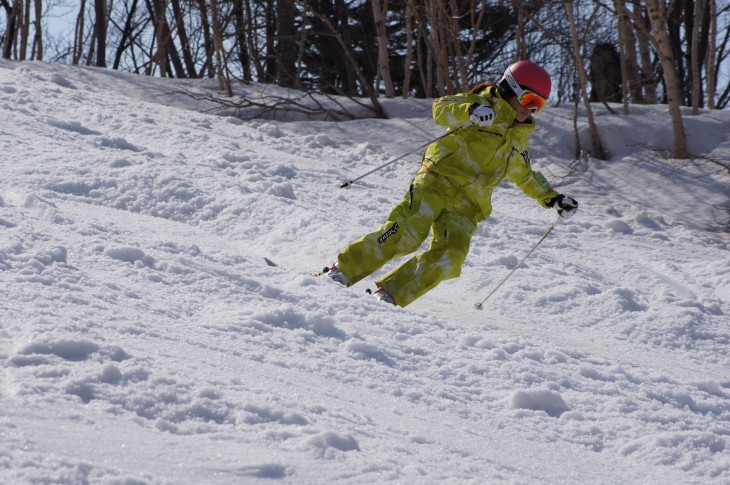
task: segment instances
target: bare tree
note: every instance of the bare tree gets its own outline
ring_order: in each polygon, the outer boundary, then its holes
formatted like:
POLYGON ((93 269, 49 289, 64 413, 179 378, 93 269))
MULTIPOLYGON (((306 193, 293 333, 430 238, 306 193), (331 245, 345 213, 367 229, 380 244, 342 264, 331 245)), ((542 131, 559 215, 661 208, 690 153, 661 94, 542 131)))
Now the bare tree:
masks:
POLYGON ((96 51, 96 66, 101 67, 106 67, 107 20, 106 0, 95 0, 95 34, 97 46, 96 51))
POLYGON ((426 6, 425 10, 429 25, 431 26, 432 34, 426 37, 427 43, 429 47, 430 55, 435 64, 436 82, 436 90, 440 96, 454 92, 449 71, 449 59, 447 43, 447 39, 448 35, 446 29, 447 22, 446 17, 446 9, 444 4, 444 0, 425 0, 426 6))
MULTIPOLYGON (((147 0, 147 4, 148 10, 153 21, 155 35, 153 36, 152 41, 157 43, 157 50, 152 48, 150 51, 155 53, 151 60, 160 67, 160 77, 167 77, 168 68, 166 47, 167 47, 166 37, 165 4, 166 0, 152 0, 152 4, 147 0)), ((152 72, 148 70, 148 75, 152 72)))
POLYGON ((121 38, 117 46, 112 67, 114 69, 118 69, 121 63, 122 56, 128 45, 131 45, 133 42, 135 26, 135 17, 137 10, 138 0, 133 0, 126 15, 124 25, 121 31, 121 38))
POLYGON ((151 60, 159 65, 161 77, 171 77, 186 78, 187 75, 179 54, 177 47, 174 42, 173 35, 168 22, 166 14, 169 0, 151 0, 147 0, 147 7, 154 26, 154 31, 153 42, 156 41, 157 45, 157 50, 151 49, 154 53, 151 60))
POLYGON ((602 160, 606 160, 607 154, 603 147, 597 127, 595 123, 592 110, 587 91, 587 75, 585 70, 584 63, 580 48, 581 42, 578 35, 577 26, 573 11, 573 4, 572 0, 564 0, 564 6, 570 28, 576 67, 577 69, 579 81, 590 130, 593 149, 593 157, 602 160))
MULTIPOLYGON (((519 57, 541 63, 554 74, 557 101, 578 95, 571 86, 576 61, 575 48, 563 9, 568 1, 576 18, 588 11, 592 2, 618 14, 594 17, 590 32, 576 26, 583 59, 589 46, 619 40, 624 106, 627 111, 630 103, 655 103, 664 93, 679 104, 692 105, 695 112, 704 105, 723 108, 730 100, 730 87, 717 86, 717 73, 725 71, 730 58, 729 4, 715 0, 484 0, 142 0, 78 0, 74 36, 60 41, 52 36, 44 38, 43 14, 48 0, 0 0, 3 57, 21 59, 50 59, 104 66, 108 53, 114 69, 123 68, 160 76, 195 77, 205 75, 227 84, 232 77, 348 96, 393 96, 397 94, 433 97, 464 90, 467 86, 499 74, 496 69, 519 57), (646 7, 657 10, 669 48, 665 50, 657 28, 656 13, 646 7), (673 93, 672 74, 679 91, 673 93), (675 61, 672 70, 666 53, 675 61)), ((589 81, 593 89, 600 78, 589 81)))
POLYGON ((281 86, 288 87, 294 87, 297 85, 296 73, 297 72, 296 65, 298 54, 298 49, 296 41, 297 31, 295 23, 296 10, 293 4, 290 0, 276 0, 276 29, 274 50, 276 57, 276 83, 281 86))
POLYGON ((680 105, 682 97, 679 85, 679 79, 676 71, 674 54, 668 33, 666 29, 669 22, 669 15, 663 0, 645 0, 649 22, 648 27, 644 22, 641 9, 637 9, 635 4, 633 9, 629 10, 624 2, 615 2, 620 13, 630 18, 634 27, 648 39, 656 52, 662 67, 663 74, 667 95, 668 110, 671 117, 674 135, 674 156, 678 158, 688 158, 688 152, 680 105))
POLYGON ((417 33, 416 50, 416 63, 418 67, 419 76, 422 91, 428 96, 432 95, 433 91, 432 86, 432 71, 430 68, 431 63, 430 48, 426 50, 426 56, 424 56, 424 45, 427 44, 429 37, 422 14, 421 8, 416 2, 416 0, 406 0, 406 6, 412 20, 414 21, 417 33))
POLYGON ((228 96, 232 96, 231 86, 225 72, 227 69, 224 65, 223 43, 222 32, 218 10, 217 2, 215 0, 210 2, 211 8, 211 23, 213 30, 213 35, 216 60, 216 72, 219 83, 219 89, 222 91, 227 90, 228 96))
POLYGON ((35 14, 35 33, 33 45, 33 49, 35 53, 34 59, 42 61, 44 53, 43 47, 42 24, 42 0, 34 0, 35 14))
POLYGON ((349 66, 355 73, 363 90, 365 91, 373 106, 373 110, 377 116, 384 118, 387 117, 384 110, 380 104, 372 87, 363 73, 361 68, 357 61, 351 46, 347 44, 340 31, 335 28, 330 19, 320 11, 314 8, 310 2, 310 9, 315 17, 326 26, 330 34, 335 38, 341 49, 349 66))
POLYGON ((412 67, 414 60, 413 50, 414 38, 413 32, 414 30, 412 8, 413 0, 406 0, 406 7, 404 10, 404 16, 406 32, 406 50, 404 66, 404 78, 402 92, 402 98, 408 98, 410 94, 410 90, 412 75, 412 67))
MULTIPOLYGON (((647 104, 655 104, 658 102, 657 93, 657 88, 658 82, 654 70, 651 53, 651 36, 649 27, 643 16, 643 9, 639 0, 630 0, 635 15, 633 24, 637 35, 639 54, 641 61, 641 82, 644 87, 644 94, 647 104)), ((625 8, 621 10, 626 12, 625 8)))
MULTIPOLYGON (((645 103, 645 97, 643 93, 636 48, 637 39, 631 24, 625 13, 620 13, 618 16, 618 27, 619 47, 622 70, 622 79, 624 110, 628 114, 629 101, 639 104, 645 103)), ((614 0, 614 3, 619 2, 624 0, 614 0)))
POLYGON ((197 72, 193 57, 185 23, 184 14, 179 0, 171 0, 171 4, 175 21, 175 26, 186 71, 186 77, 197 78, 197 72))
POLYGON ((651 40, 658 54, 663 70, 663 74, 667 92, 667 101, 672 123, 674 135, 674 156, 678 158, 688 158, 688 151, 680 107, 681 95, 677 73, 675 69, 675 61, 667 32, 665 30, 668 19, 666 8, 663 0, 646 0, 651 28, 651 40))
POLYGON ((525 29, 526 13, 523 0, 512 0, 512 4, 517 12, 517 24, 516 47, 515 55, 517 59, 526 59, 528 58, 525 29))
POLYGON ((710 30, 708 51, 706 61, 707 85, 708 108, 713 109, 715 108, 716 73, 716 64, 715 66, 716 52, 717 24, 717 15, 716 0, 708 0, 709 13, 710 19, 710 30))
POLYGON ((205 62, 203 70, 207 72, 208 77, 212 79, 215 77, 215 60, 214 62, 215 50, 213 36, 211 32, 207 2, 206 0, 198 0, 197 4, 202 30, 202 36, 205 55, 205 62))
POLYGON ((20 20, 19 31, 19 47, 17 56, 18 60, 22 61, 26 60, 29 34, 30 15, 30 6, 28 2, 23 0, 16 0, 20 20))
POLYGON ((242 81, 247 82, 252 80, 251 74, 250 55, 249 57, 248 47, 244 5, 243 0, 233 0, 233 16, 235 28, 234 36, 236 43, 236 47, 238 55, 238 59, 241 66, 242 74, 242 81))
POLYGON ((465 58, 462 47, 459 3, 455 0, 449 0, 449 9, 446 13, 448 29, 447 32, 448 36, 448 40, 447 44, 449 56, 451 60, 451 70, 452 76, 457 78, 453 89, 456 91, 465 91, 468 80, 468 76, 466 67, 468 62, 465 58))
POLYGON ((6 24, 3 38, 2 55, 3 58, 10 59, 12 55, 12 48, 15 37, 15 34, 17 22, 17 15, 15 5, 16 4, 10 5, 7 0, 0 0, 0 2, 5 10, 6 16, 6 24))
POLYGON ((86 0, 80 0, 79 12, 77 16, 75 27, 75 34, 73 46, 72 64, 77 65, 80 61, 83 55, 84 45, 84 32, 86 0))
POLYGON ((699 112, 699 108, 701 100, 701 69, 704 63, 700 57, 700 37, 701 23, 705 15, 706 4, 707 0, 695 0, 694 5, 693 25, 691 37, 691 69, 692 81, 691 85, 692 103, 692 114, 696 116, 699 112))
MULTIPOLYGON (((474 57, 478 44, 478 33, 482 30, 486 16, 487 8, 487 0, 471 0, 472 2, 470 6, 469 15, 471 27, 470 31, 471 35, 469 46, 464 59, 463 65, 468 66, 472 65, 474 57), (479 14, 477 16, 476 9, 477 2, 479 2, 480 6, 479 14)), ((466 85, 470 84, 468 70, 465 69, 462 75, 462 83, 466 88, 466 85)))
POLYGON ((304 54, 305 56, 309 24, 308 19, 308 3, 304 1, 302 16, 302 26, 300 30, 299 43, 299 47, 297 55, 295 79, 297 88, 302 90, 301 78, 304 67, 303 64, 304 54))
POLYGON ((389 58, 385 22, 388 10, 388 0, 371 0, 374 20, 378 43, 378 63, 377 61, 378 74, 382 80, 386 91, 386 97, 391 98, 395 97, 395 92, 391 75, 389 63, 389 58))

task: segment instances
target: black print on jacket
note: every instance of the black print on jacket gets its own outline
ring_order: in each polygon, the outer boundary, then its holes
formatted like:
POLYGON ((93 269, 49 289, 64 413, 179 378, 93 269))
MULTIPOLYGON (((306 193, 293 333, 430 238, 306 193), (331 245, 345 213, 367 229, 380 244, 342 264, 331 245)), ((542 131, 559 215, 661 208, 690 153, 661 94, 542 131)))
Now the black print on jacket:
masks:
POLYGON ((398 231, 399 227, 397 222, 396 221, 390 229, 389 229, 382 235, 378 238, 378 242, 381 244, 387 241, 387 239, 398 231))

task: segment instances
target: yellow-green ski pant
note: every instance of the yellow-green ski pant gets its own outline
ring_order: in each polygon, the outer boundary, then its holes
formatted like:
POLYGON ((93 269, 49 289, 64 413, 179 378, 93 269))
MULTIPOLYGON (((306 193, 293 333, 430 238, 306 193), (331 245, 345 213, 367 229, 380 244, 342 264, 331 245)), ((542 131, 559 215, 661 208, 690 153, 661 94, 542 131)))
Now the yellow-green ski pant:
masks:
POLYGON ((417 175, 403 199, 392 211, 382 226, 347 246, 338 256, 338 268, 348 279, 351 285, 376 271, 392 259, 407 255, 416 251, 431 232, 432 238, 428 250, 415 255, 377 280, 376 284, 390 293, 397 305, 404 307, 423 295, 444 280, 458 277, 469 250, 470 242, 477 225, 477 208, 457 194, 444 196, 445 181, 439 176, 424 171, 417 175))

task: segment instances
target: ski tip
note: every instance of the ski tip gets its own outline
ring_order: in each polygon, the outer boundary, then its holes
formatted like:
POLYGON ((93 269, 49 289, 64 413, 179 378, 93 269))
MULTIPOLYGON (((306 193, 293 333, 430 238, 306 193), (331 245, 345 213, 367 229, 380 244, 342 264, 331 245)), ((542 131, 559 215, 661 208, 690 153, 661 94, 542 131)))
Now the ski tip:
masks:
POLYGON ((328 267, 324 267, 323 270, 316 272, 310 273, 311 276, 315 277, 319 277, 329 272, 330 270, 330 268, 328 267))
POLYGON ((278 264, 274 263, 273 261, 266 257, 264 257, 264 259, 267 265, 273 267, 278 267, 278 264))

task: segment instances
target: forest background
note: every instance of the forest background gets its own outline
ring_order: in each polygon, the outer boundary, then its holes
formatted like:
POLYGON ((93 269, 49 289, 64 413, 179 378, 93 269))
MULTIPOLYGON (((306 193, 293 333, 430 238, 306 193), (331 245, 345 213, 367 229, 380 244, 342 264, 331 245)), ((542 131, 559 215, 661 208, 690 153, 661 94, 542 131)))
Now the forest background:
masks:
MULTIPOLYGON (((589 103, 596 101, 629 114, 631 104, 667 104, 674 132, 673 157, 689 158, 682 119, 684 106, 695 116, 702 109, 727 109, 730 102, 730 2, 712 0, 160 0, 0 0, 0 20, 3 58, 22 61, 35 60, 118 69, 151 76, 216 79, 223 105, 245 107, 255 101, 234 98, 235 84, 256 82, 292 88, 300 92, 344 96, 360 100, 370 116, 386 117, 379 100, 396 96, 426 98, 464 91, 477 82, 498 80, 507 65, 518 59, 529 59, 542 65, 552 74, 554 86, 550 101, 555 104, 572 103, 588 118, 591 134, 590 147, 576 147, 576 158, 584 151, 597 158, 606 158, 589 103)), ((362 115, 322 108, 308 98, 272 99, 257 102, 272 110, 326 111, 334 120, 362 115)))

